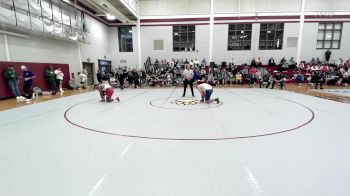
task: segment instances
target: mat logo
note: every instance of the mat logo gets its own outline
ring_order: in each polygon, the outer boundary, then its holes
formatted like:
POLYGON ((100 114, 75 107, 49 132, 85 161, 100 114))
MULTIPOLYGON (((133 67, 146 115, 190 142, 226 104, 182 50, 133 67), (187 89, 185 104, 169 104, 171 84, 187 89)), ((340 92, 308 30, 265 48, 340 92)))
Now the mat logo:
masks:
POLYGON ((200 100, 196 99, 177 99, 173 102, 170 102, 174 104, 175 103, 177 105, 195 105, 200 103, 200 100))

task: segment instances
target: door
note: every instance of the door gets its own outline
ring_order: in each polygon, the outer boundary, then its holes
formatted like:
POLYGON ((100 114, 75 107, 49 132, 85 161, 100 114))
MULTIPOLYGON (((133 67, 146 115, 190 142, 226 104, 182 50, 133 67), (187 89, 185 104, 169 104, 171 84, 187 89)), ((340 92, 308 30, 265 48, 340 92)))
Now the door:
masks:
POLYGON ((83 69, 87 69, 86 70, 88 74, 88 81, 87 85, 93 85, 94 83, 94 74, 93 70, 94 64, 95 63, 83 62, 83 69))
POLYGON ((98 59, 98 65, 99 69, 102 73, 104 75, 109 74, 111 71, 111 61, 98 59))

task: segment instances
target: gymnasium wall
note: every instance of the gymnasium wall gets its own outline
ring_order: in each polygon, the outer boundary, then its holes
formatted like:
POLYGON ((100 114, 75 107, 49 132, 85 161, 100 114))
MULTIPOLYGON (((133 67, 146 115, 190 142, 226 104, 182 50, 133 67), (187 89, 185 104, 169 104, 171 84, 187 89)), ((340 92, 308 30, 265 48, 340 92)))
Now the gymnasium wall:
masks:
POLYGON ((0 61, 6 61, 5 44, 4 43, 4 35, 2 34, 0 34, 0 61))
MULTIPOLYGON (((80 47, 81 59, 82 62, 86 62, 90 59, 90 62, 94 63, 95 69, 94 71, 96 72, 98 68, 98 59, 104 59, 104 56, 106 56, 106 60, 111 60, 112 55, 110 53, 109 27, 102 23, 96 20, 90 16, 86 15, 86 18, 88 26, 88 43, 79 43, 80 47)), ((78 71, 81 71, 82 67, 79 63, 79 67, 78 71)), ((94 81, 97 81, 96 77, 94 81)), ((113 61, 112 64, 114 63, 113 61)))
POLYGON ((44 91, 49 91, 50 88, 48 82, 46 81, 45 72, 46 68, 50 65, 56 70, 59 66, 60 67, 65 76, 64 77, 63 87, 66 88, 70 77, 69 74, 70 73, 69 66, 68 64, 46 63, 23 62, 4 62, 0 61, 0 75, 1 73, 0 82, 0 99, 3 99, 13 97, 13 95, 7 83, 3 77, 3 74, 8 65, 13 65, 16 71, 16 72, 19 76, 19 84, 18 86, 21 94, 23 94, 23 85, 24 81, 21 69, 20 70, 21 65, 25 65, 29 67, 29 68, 36 77, 33 81, 33 87, 37 86, 44 91))
POLYGON ((133 46, 133 52, 119 52, 118 27, 111 27, 109 30, 110 50, 109 50, 111 55, 112 65, 113 67, 124 66, 137 67, 138 61, 138 49, 137 28, 136 26, 132 26, 133 46))
POLYGON ((150 16, 171 15, 185 15, 206 14, 210 14, 210 0, 146 0, 138 2, 140 3, 140 15, 145 16, 150 16))
MULTIPOLYGON (((320 57, 324 58, 320 60, 324 60, 325 56, 324 52, 325 54, 326 49, 316 49, 317 36, 318 30, 318 23, 305 23, 304 25, 302 41, 303 44, 301 50, 301 59, 311 60, 312 57, 320 57)), ((350 58, 350 52, 349 54, 350 48, 350 22, 343 22, 343 27, 341 43, 340 49, 331 49, 332 54, 330 59, 331 63, 333 61, 337 62, 339 58, 347 59, 350 58)))
POLYGON ((195 34, 195 43, 196 47, 195 51, 191 52, 173 52, 173 30, 172 26, 141 26, 141 37, 142 61, 144 62, 149 55, 152 59, 156 58, 161 59, 167 58, 168 59, 175 58, 194 59, 198 59, 202 60, 203 58, 208 59, 209 53, 208 41, 209 39, 209 25, 196 25, 195 34), (164 50, 154 50, 154 40, 163 40, 164 46, 164 50))
POLYGON ((310 0, 306 0, 305 3, 305 11, 349 11, 350 9, 350 5, 349 0, 310 0))
POLYGON ((56 63, 69 64, 71 72, 76 72, 79 68, 79 63, 78 46, 76 42, 54 39, 50 37, 45 37, 37 35, 31 35, 27 38, 16 37, 8 35, 9 52, 10 52, 11 61, 22 62, 27 62, 50 63, 56 63))
POLYGON ((245 13, 268 12, 296 12, 300 10, 300 4, 301 0, 261 0, 262 1, 256 0, 215 0, 214 3, 214 13, 220 14, 229 13, 245 13))

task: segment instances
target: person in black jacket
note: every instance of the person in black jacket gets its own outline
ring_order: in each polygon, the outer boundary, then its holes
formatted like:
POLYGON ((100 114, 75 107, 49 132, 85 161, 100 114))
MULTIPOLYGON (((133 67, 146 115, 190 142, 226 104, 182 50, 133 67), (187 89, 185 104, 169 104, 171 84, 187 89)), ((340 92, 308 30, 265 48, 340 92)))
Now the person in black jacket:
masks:
POLYGON ((275 61, 272 56, 269 60, 268 65, 269 66, 275 66, 276 64, 275 65, 275 61))
POLYGON ((327 64, 328 63, 331 55, 333 53, 328 49, 325 53, 326 59, 327 64))

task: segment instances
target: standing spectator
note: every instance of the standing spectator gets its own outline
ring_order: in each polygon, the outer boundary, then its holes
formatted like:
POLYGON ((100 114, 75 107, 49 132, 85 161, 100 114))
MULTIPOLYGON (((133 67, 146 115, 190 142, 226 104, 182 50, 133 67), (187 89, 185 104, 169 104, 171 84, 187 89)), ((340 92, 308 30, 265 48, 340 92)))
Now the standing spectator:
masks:
POLYGON ((330 55, 331 57, 332 52, 328 49, 325 53, 326 58, 326 62, 329 63, 330 55))
POLYGON ((82 73, 78 72, 78 74, 80 78, 81 82, 80 82, 82 86, 83 89, 86 89, 87 83, 87 75, 86 75, 82 73))
POLYGON ((183 98, 186 94, 187 85, 189 85, 191 89, 192 96, 194 97, 193 86, 193 81, 194 73, 192 69, 190 69, 190 65, 188 64, 187 63, 186 68, 183 72, 184 82, 184 87, 183 98))
POLYGON ((57 82, 59 86, 59 90, 62 94, 64 91, 62 87, 64 75, 61 69, 62 68, 57 68, 54 72, 56 76, 56 82, 57 82))
POLYGON ((18 76, 13 66, 11 65, 9 65, 8 68, 5 69, 4 73, 4 77, 8 84, 13 94, 16 98, 17 100, 21 100, 25 99, 24 97, 20 95, 20 92, 18 87, 19 79, 18 81, 18 76))
POLYGON ((22 72, 23 70, 24 86, 23 84, 24 96, 28 99, 25 101, 30 101, 33 97, 33 90, 32 86, 33 84, 33 80, 36 76, 29 70, 27 66, 23 65, 21 67, 22 72))
POLYGON ((46 80, 47 80, 50 86, 52 95, 55 95, 57 91, 56 81, 55 80, 55 75, 52 67, 51 65, 47 67, 45 71, 46 80))
POLYGON ((137 88, 138 85, 140 88, 142 87, 140 83, 140 77, 139 73, 135 68, 133 71, 133 75, 135 86, 133 87, 137 88))
POLYGON ((96 75, 99 85, 100 84, 102 83, 102 73, 101 69, 98 69, 96 75))
POLYGON ((124 81, 125 77, 124 76, 124 72, 122 68, 119 68, 117 72, 117 75, 119 83, 121 89, 124 89, 124 81))

